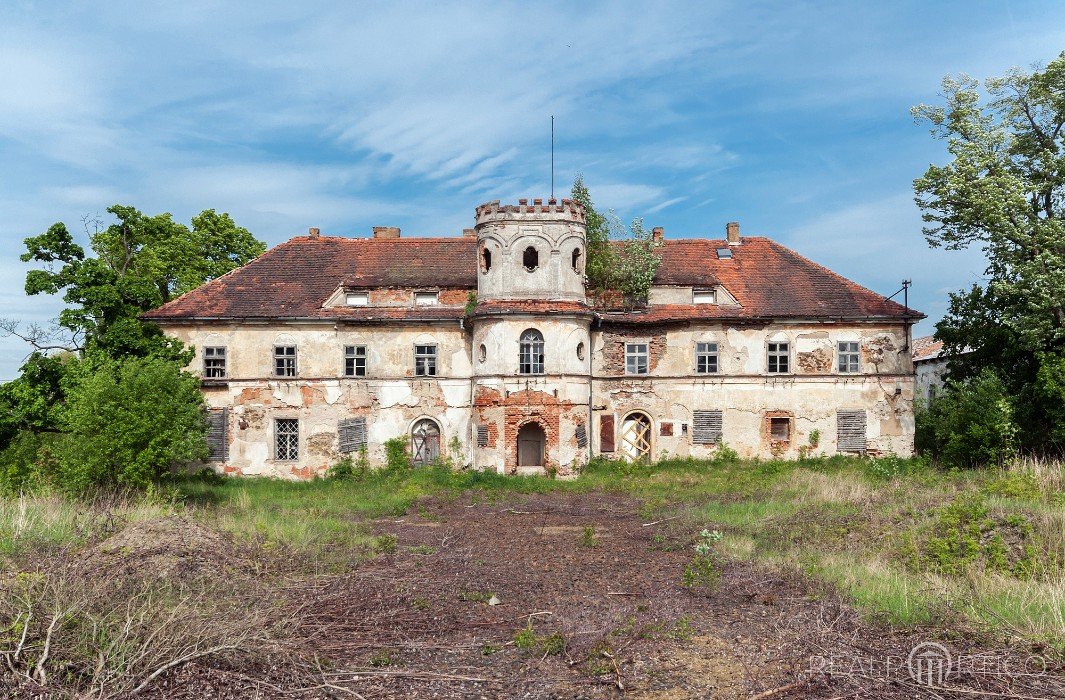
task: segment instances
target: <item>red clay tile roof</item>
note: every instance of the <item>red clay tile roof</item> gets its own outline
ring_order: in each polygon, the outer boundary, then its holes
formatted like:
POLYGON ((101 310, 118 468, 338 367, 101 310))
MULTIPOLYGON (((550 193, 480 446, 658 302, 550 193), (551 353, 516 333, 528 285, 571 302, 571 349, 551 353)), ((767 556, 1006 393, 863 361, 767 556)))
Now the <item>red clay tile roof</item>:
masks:
POLYGON ((582 302, 559 300, 494 300, 492 301, 482 301, 477 304, 473 312, 473 316, 518 313, 554 314, 563 313, 579 313, 592 314, 592 307, 582 302))
MULTIPOLYGON (((464 315, 463 307, 355 307, 321 308, 338 287, 454 288, 476 290, 476 240, 468 237, 386 239, 300 236, 276 246, 248 264, 143 315, 150 320, 273 318, 349 318, 353 320, 456 319, 464 315)), ((717 249, 729 247, 724 240, 668 239, 661 248, 662 261, 655 279, 655 284, 685 286, 722 286, 737 299, 741 308, 712 305, 676 305, 652 307, 643 312, 603 311, 604 319, 637 322, 708 318, 919 318, 923 316, 846 279, 767 238, 744 237, 740 246, 732 246, 732 259, 718 259, 717 249)), ((564 311, 566 302, 552 302, 551 311, 564 311)), ((492 308, 484 304, 479 309, 487 312, 492 308)), ((545 302, 534 302, 541 311, 545 302)))
POLYGON ((914 339, 912 345, 912 359, 915 361, 938 358, 941 355, 943 343, 935 339, 934 336, 925 336, 914 339))

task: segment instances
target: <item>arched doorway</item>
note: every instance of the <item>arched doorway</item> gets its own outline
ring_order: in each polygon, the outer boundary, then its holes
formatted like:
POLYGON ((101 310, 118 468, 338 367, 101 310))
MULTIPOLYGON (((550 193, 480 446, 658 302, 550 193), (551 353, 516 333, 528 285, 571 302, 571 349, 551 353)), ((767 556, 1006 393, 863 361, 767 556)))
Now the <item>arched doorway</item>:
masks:
POLYGON ((622 422, 621 431, 621 451, 626 458, 632 461, 650 460, 652 445, 652 422, 649 416, 642 412, 634 412, 627 415, 622 422))
POLYGON ((542 427, 536 423, 528 423, 519 428, 517 439, 518 459, 517 463, 519 467, 532 466, 544 466, 546 436, 542 427))
POLYGON ((412 464, 416 466, 423 466, 428 465, 436 461, 440 453, 440 430, 436 422, 428 418, 424 418, 417 421, 412 428, 411 435, 411 446, 412 464))

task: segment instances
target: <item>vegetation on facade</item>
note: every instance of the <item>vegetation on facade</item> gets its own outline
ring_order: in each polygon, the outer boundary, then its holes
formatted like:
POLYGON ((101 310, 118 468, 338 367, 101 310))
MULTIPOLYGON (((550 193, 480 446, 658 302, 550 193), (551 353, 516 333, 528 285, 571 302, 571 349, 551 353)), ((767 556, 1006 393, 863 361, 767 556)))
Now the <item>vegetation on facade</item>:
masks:
POLYGON ((954 250, 973 246, 983 248, 989 260, 985 282, 952 294, 949 313, 937 324, 936 337, 944 342, 944 353, 950 357, 949 375, 956 382, 977 381, 977 387, 970 391, 954 385, 944 397, 935 399, 922 425, 926 433, 917 439, 935 455, 953 464, 998 459, 1014 450, 1060 455, 1065 448, 1065 211, 1065 60, 1064 53, 1044 68, 1030 73, 1017 69, 981 84, 966 75, 944 79, 945 106, 920 105, 912 109, 915 118, 930 125, 934 136, 945 142, 951 161, 945 165, 932 165, 914 184, 917 205, 922 209, 928 245, 954 250), (958 435, 958 412, 972 415, 974 394, 983 395, 985 411, 966 434, 976 441, 967 457, 957 455, 960 440, 948 440, 947 434, 958 435), (996 377, 1008 409, 988 396, 992 381, 987 373, 996 377))

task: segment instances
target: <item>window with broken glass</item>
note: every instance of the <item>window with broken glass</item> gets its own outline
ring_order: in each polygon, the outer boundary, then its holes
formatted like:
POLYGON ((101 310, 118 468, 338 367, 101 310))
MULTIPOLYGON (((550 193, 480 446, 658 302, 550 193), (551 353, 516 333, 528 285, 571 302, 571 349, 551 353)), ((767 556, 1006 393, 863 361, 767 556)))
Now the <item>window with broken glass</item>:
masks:
POLYGON ((544 337, 538 330, 528 329, 520 336, 519 351, 519 374, 544 374, 544 337))
POLYGON ((350 377, 361 377, 366 376, 366 369, 367 357, 366 346, 345 346, 344 351, 344 375, 350 377))
POLYGON ((718 347, 717 343, 709 342, 696 342, 696 369, 697 373, 718 373, 718 347))
POLYGON ((296 346, 275 346, 274 351, 274 375, 280 377, 295 377, 297 373, 296 356, 296 346))
POLYGON ((768 373, 788 373, 790 370, 789 342, 772 342, 767 344, 767 369, 768 373))
POLYGON ((858 342, 845 341, 838 343, 838 371, 841 373, 858 373, 860 370, 860 355, 858 342))
POLYGON ((211 379, 218 379, 226 377, 226 347, 205 347, 203 356, 204 368, 204 378, 211 379))
POLYGON ((415 376, 436 376, 437 372, 437 345, 415 345, 415 376))
POLYGON ((625 352, 626 370, 626 374, 640 375, 648 373, 648 343, 627 343, 625 352))
POLYGON ((299 428, 298 419, 276 419, 275 424, 275 451, 277 460, 293 461, 298 459, 299 451, 299 428))

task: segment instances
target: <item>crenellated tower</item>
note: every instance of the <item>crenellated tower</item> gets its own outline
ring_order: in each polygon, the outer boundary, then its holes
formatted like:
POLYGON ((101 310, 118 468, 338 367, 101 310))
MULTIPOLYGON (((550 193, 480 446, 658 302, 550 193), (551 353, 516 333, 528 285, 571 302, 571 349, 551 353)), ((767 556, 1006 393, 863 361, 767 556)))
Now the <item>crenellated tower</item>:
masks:
POLYGON ((477 206, 475 228, 478 241, 478 298, 486 301, 509 300, 555 300, 586 301, 584 273, 586 253, 586 224, 585 213, 581 204, 569 199, 530 200, 520 198, 517 205, 501 205, 498 200, 477 206))

